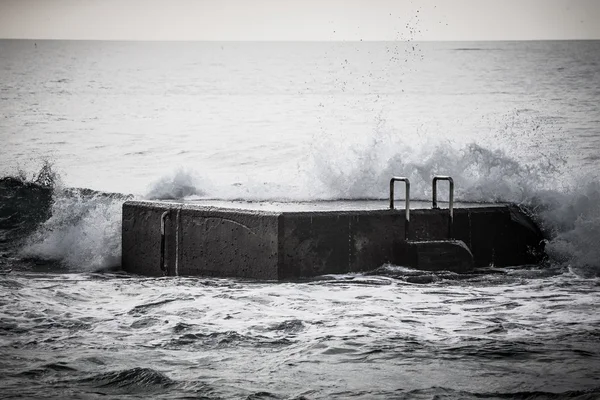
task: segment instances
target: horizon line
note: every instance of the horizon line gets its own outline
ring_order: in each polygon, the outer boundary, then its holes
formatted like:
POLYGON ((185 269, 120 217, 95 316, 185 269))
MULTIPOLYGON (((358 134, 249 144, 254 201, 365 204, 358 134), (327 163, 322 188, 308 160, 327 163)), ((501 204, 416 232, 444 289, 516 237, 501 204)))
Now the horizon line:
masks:
POLYGON ((327 39, 323 40, 300 39, 284 40, 280 39, 258 40, 213 39, 108 39, 86 38, 82 39, 74 38, 0 38, 0 40, 44 41, 64 41, 97 42, 126 42, 171 43, 206 42, 233 42, 238 43, 242 42, 255 43, 270 43, 274 42, 283 43, 338 43, 343 42, 356 43, 369 42, 373 43, 380 42, 413 43, 422 42, 498 42, 540 42, 563 41, 600 41, 600 38, 561 38, 541 39, 537 38, 519 39, 441 39, 389 40, 384 39, 334 40, 327 39))

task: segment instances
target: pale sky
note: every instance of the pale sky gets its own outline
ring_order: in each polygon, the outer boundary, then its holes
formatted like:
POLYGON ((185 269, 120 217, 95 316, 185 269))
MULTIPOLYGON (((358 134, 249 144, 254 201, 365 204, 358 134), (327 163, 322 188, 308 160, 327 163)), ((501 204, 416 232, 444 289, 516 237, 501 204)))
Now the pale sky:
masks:
POLYGON ((0 38, 123 40, 407 40, 521 40, 568 39, 600 39, 600 0, 162 0, 0 0, 0 38))

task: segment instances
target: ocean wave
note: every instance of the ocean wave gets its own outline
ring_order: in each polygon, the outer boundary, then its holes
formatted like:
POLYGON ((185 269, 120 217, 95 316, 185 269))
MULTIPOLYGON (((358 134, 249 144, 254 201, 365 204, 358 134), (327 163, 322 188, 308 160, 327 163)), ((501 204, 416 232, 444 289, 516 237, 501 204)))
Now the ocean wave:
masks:
MULTIPOLYGON (((366 199, 383 199, 387 197, 388 184, 390 176, 401 175, 411 178, 411 198, 425 200, 431 198, 431 177, 440 174, 453 176, 456 186, 455 198, 471 202, 506 202, 519 204, 528 210, 548 238, 546 248, 552 264, 561 266, 583 276, 597 276, 600 272, 600 195, 600 184, 596 177, 568 175, 561 159, 543 157, 527 162, 521 161, 505 150, 488 148, 474 142, 459 147, 448 143, 412 145, 399 141, 392 147, 389 142, 378 140, 367 146, 351 148, 344 151, 325 145, 314 151, 303 178, 288 184, 281 183, 271 184, 256 182, 216 185, 192 171, 179 169, 157 180, 143 198, 150 199, 192 199, 196 198, 300 201, 305 200, 366 199)), ((20 256, 29 258, 56 261, 72 270, 89 271, 119 266, 121 254, 121 204, 134 196, 82 189, 62 188, 54 183, 57 175, 46 166, 35 180, 10 177, 0 179, 0 189, 3 200, 0 204, 0 238, 8 247, 19 238, 20 256)), ((448 196, 446 185, 440 185, 439 198, 448 196)))
POLYGON ((20 252, 21 256, 61 262, 67 265, 71 270, 90 271, 109 268, 120 265, 121 249, 121 214, 122 204, 131 197, 107 196, 101 193, 87 194, 83 191, 79 192, 55 190, 51 210, 51 216, 47 220, 40 224, 35 232, 29 236, 20 252))
POLYGON ((600 392, 600 388, 588 390, 578 390, 559 392, 535 391, 495 392, 473 392, 442 387, 431 387, 431 388, 411 390, 400 390, 395 393, 393 397, 398 399, 433 398, 442 400, 461 399, 470 400, 480 399, 495 400, 507 399, 516 400, 560 400, 564 399, 581 400, 589 400, 596 399, 600 392))
POLYGON ((233 331, 226 331, 224 332, 200 333, 186 333, 175 338, 164 344, 163 347, 169 349, 198 348, 204 349, 209 348, 226 348, 244 346, 254 347, 275 348, 284 347, 292 345, 295 342, 285 337, 273 338, 260 335, 243 334, 233 331))
POLYGON ((96 375, 80 380, 81 383, 89 384, 97 388, 110 389, 122 389, 132 390, 136 392, 147 390, 165 389, 176 384, 176 382, 160 372, 150 368, 145 368, 138 367, 129 369, 108 372, 96 375))
POLYGON ((205 181, 202 180, 192 171, 179 168, 172 173, 162 177, 153 183, 144 198, 150 200, 157 200, 178 199, 189 198, 192 196, 202 196, 206 194, 205 181))
POLYGON ((115 193, 105 193, 87 189, 65 188, 60 185, 57 175, 49 164, 45 162, 40 172, 32 179, 28 179, 23 175, 15 177, 5 177, 0 179, 0 231, 4 243, 3 250, 26 259, 41 260, 66 266, 69 270, 90 271, 113 267, 120 264, 121 250, 120 237, 122 204, 134 196, 115 193))
POLYGON ((50 217, 50 208, 52 201, 52 188, 32 182, 24 181, 18 178, 12 177, 0 178, 0 243, 6 247, 31 233, 39 224, 50 217))

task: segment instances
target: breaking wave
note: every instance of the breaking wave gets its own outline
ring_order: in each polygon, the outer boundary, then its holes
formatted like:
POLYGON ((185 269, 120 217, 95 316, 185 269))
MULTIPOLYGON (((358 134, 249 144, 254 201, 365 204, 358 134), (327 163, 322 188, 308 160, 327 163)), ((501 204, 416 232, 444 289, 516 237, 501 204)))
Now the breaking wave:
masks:
POLYGON ((23 175, 15 177, 5 177, 0 179, 0 232, 2 236, 2 251, 28 259, 54 262, 76 271, 95 271, 119 266, 121 254, 121 205, 133 196, 114 193, 106 193, 85 189, 63 188, 49 164, 45 163, 39 175, 33 179, 26 179, 23 175))
MULTIPOLYGON (((386 198, 390 176, 407 176, 411 181, 411 198, 422 200, 430 199, 432 194, 432 176, 437 175, 451 175, 455 182, 455 198, 468 202, 515 203, 530 211, 533 217, 548 238, 547 249, 552 261, 585 276, 600 274, 600 207, 600 184, 596 176, 574 174, 566 168, 566 162, 558 155, 540 156, 530 161, 522 161, 503 149, 492 150, 479 144, 471 143, 460 146, 445 143, 415 147, 400 140, 391 146, 389 140, 375 140, 368 146, 350 148, 347 152, 352 157, 338 158, 327 152, 315 152, 313 158, 315 174, 321 181, 324 197, 339 198, 386 198)), ((442 184, 438 195, 446 199, 448 195, 446 187, 442 184)))
MULTIPOLYGON (((332 200, 339 199, 383 199, 387 197, 388 184, 390 176, 401 175, 411 178, 412 199, 426 200, 431 197, 431 177, 440 174, 453 176, 456 186, 455 199, 472 202, 509 202, 519 204, 529 210, 548 238, 546 248, 553 264, 562 266, 582 276, 598 276, 600 272, 600 203, 600 184, 596 177, 578 176, 565 169, 565 163, 558 157, 542 157, 526 162, 513 157, 511 152, 503 149, 492 150, 479 144, 469 143, 459 146, 450 143, 414 145, 397 141, 391 146, 389 140, 375 140, 367 145, 339 149, 325 143, 313 151, 305 169, 293 183, 253 182, 215 185, 192 170, 180 169, 157 180, 143 198, 150 199, 189 199, 208 198, 226 200, 238 199, 276 201, 332 200)), ((10 242, 9 238, 27 238, 21 243, 20 254, 25 257, 57 261, 73 270, 96 270, 118 266, 120 262, 121 209, 123 202, 134 196, 98 192, 86 189, 65 189, 47 179, 2 178, 3 199, 13 196, 15 201, 3 201, 0 231, 3 242, 10 242), (28 204, 27 209, 16 212, 16 204, 28 204), (30 199, 24 203, 23 196, 30 199)), ((447 197, 445 185, 440 186, 440 197, 447 197)), ((45 176, 53 175, 46 167, 45 176)))
POLYGON ((148 192, 143 198, 151 200, 181 199, 193 196, 200 197, 206 195, 206 181, 202 179, 191 171, 180 168, 168 175, 165 175, 152 184, 148 192))
POLYGON ((81 190, 54 190, 50 218, 43 222, 33 234, 28 238, 20 252, 22 256, 46 260, 57 261, 74 270, 93 271, 120 266, 121 250, 121 212, 122 204, 130 197, 121 195, 108 195, 104 193, 81 190))

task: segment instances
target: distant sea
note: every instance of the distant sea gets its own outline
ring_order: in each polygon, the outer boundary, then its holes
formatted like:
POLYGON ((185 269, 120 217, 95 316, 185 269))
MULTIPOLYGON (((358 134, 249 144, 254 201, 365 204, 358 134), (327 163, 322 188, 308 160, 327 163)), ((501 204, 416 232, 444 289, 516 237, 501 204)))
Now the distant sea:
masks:
POLYGON ((0 398, 410 399, 600 399, 600 41, 502 42, 111 42, 0 40, 0 277, 0 398), (209 278, 143 278, 118 271, 121 253, 121 205, 128 199, 206 199, 297 202, 322 200, 385 199, 390 175, 410 176, 414 199, 429 200, 433 174, 453 175, 458 200, 473 202, 513 202, 527 210, 546 234, 547 263, 484 269, 468 275, 420 272, 390 264, 365 273, 319 277, 311 281, 281 283, 209 278))

